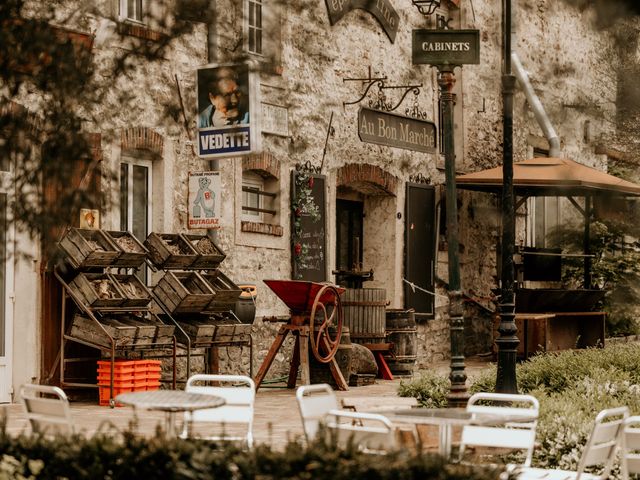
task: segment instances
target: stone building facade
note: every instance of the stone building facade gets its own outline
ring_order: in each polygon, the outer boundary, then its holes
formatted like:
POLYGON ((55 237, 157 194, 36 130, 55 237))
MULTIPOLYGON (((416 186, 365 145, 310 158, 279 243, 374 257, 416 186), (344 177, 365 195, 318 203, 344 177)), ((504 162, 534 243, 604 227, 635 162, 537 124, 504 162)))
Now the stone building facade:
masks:
MULTIPOLYGON (((163 61, 142 66, 119 88, 131 90, 132 98, 125 106, 111 103, 115 96, 92 108, 109 114, 108 122, 85 127, 98 135, 103 168, 117 175, 101 185, 111 201, 101 207, 102 229, 136 228, 122 224, 125 209, 133 220, 148 223, 148 232, 187 232, 188 173, 211 170, 211 163, 195 156, 196 122, 196 69, 208 63, 230 63, 249 60, 257 76, 262 125, 276 111, 280 121, 261 136, 262 151, 242 157, 220 159, 222 215, 218 241, 227 256, 221 267, 234 282, 257 284, 253 367, 257 370, 278 329, 264 317, 288 317, 288 308, 261 282, 265 279, 291 279, 297 253, 292 243, 292 173, 306 165, 325 178, 324 280, 336 282, 333 270, 374 271, 364 287, 385 289, 389 308, 411 308, 409 279, 423 296, 418 311, 418 366, 427 369, 431 362, 449 358, 446 238, 444 228, 444 161, 438 136, 433 152, 363 142, 358 109, 400 103, 394 113, 406 116, 419 112, 421 119, 434 123, 440 136, 439 96, 436 69, 411 63, 411 30, 435 27, 436 15, 426 20, 409 1, 378 1, 395 12, 393 41, 371 11, 356 8, 331 25, 328 1, 272 2, 257 0, 217 0, 212 26, 194 20, 192 33, 177 39, 163 61), (138 173, 148 186, 143 218, 134 204, 123 210, 119 193, 138 173), (270 194, 267 213, 251 218, 243 208, 243 185, 255 185, 270 194), (418 208, 407 192, 426 190, 429 225, 414 225, 407 219, 418 208), (406 245, 414 227, 423 229, 433 246, 406 245), (181 99, 184 108, 177 117, 166 117, 162 105, 181 99), (407 88, 377 88, 419 86, 400 101, 407 88), (345 235, 345 224, 361 233, 345 235)), ((579 11, 567 3, 544 0, 520 0, 518 4, 514 46, 562 142, 563 154, 581 163, 606 169, 606 156, 596 153, 597 139, 613 130, 617 85, 610 77, 618 58, 610 32, 594 29, 591 10, 579 11)), ((453 28, 480 29, 480 64, 456 69, 455 143, 457 172, 466 174, 502 163, 501 32, 500 1, 463 2, 448 0, 435 12, 453 28)), ((492 349, 493 289, 497 288, 496 245, 500 235, 499 200, 488 194, 458 192, 458 203, 462 289, 465 295, 466 354, 486 353, 492 349)), ((13 274, 16 284, 39 293, 41 309, 28 308, 29 301, 17 295, 13 315, 13 361, 8 386, 55 377, 55 359, 41 348, 58 326, 46 325, 47 295, 37 272, 16 260, 13 274)), ((139 40, 152 41, 157 31, 142 18, 112 23, 99 15, 90 15, 73 27, 95 36, 94 53, 101 74, 108 78, 109 58, 139 40), (113 33, 124 24, 125 38, 113 33)), ((549 147, 521 90, 516 91, 514 119, 515 161, 545 154, 549 147)), ((550 202, 537 205, 526 203, 519 208, 518 243, 533 244, 535 216, 563 206, 550 202)), ((249 372, 246 351, 240 369, 235 352, 221 351, 221 371, 249 372)), ((286 373, 291 346, 289 342, 277 357, 269 377, 286 373)), ((121 16, 120 1, 104 0, 97 7, 104 16, 121 16)), ((142 0, 143 9, 153 9, 154 0, 142 0)))

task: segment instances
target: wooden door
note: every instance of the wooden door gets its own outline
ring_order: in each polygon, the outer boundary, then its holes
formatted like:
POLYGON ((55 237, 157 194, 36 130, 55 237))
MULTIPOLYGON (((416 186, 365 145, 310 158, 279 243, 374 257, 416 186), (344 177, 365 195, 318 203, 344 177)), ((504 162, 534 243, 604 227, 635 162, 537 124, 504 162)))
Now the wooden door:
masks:
POLYGON ((406 188, 405 227, 405 273, 404 278, 419 288, 412 289, 410 285, 404 282, 404 288, 405 308, 413 308, 417 314, 434 314, 434 295, 423 291, 434 292, 436 229, 435 200, 435 187, 423 184, 407 183, 406 188))

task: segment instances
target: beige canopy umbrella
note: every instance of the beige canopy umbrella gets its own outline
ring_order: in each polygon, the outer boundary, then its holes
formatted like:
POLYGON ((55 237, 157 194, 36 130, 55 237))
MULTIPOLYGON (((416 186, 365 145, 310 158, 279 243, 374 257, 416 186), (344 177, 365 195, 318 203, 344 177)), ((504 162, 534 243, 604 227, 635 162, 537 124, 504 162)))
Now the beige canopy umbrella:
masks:
MULTIPOLYGON (((513 178, 514 194, 522 198, 516 203, 516 209, 530 196, 566 196, 584 217, 584 285, 588 288, 591 284, 591 270, 589 244, 591 216, 591 203, 593 198, 640 196, 640 185, 638 185, 568 159, 539 157, 519 162, 513 164, 513 178), (585 197, 584 207, 578 204, 572 197, 585 197)), ((456 177, 457 188, 500 194, 502 190, 503 178, 503 168, 498 167, 456 177)))
MULTIPOLYGON (((640 185, 638 185, 568 159, 552 158, 533 158, 513 164, 513 182, 515 194, 519 196, 592 196, 607 195, 640 196, 640 185)), ((502 173, 502 166, 456 177, 457 188, 497 193, 501 192, 503 180, 502 173)))

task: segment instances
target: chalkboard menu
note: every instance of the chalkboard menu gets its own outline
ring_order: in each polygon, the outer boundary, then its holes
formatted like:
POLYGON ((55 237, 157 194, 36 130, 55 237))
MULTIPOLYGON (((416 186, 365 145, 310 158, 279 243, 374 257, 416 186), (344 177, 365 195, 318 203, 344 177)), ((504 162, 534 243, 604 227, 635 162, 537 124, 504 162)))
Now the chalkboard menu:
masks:
POLYGON ((306 172, 294 171, 292 175, 291 203, 292 233, 292 279, 321 282, 326 281, 326 245, 325 176, 306 172))

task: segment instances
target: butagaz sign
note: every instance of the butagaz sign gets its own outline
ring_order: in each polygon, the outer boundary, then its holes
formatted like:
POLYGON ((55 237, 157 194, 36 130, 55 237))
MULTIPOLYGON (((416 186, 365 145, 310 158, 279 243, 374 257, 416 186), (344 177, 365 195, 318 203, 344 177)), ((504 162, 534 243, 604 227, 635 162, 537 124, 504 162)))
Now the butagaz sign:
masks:
POLYGON ((412 47, 412 56, 413 64, 444 65, 480 64, 480 49, 479 30, 413 30, 412 47))
POLYGON ((434 123, 387 112, 364 108, 360 108, 358 115, 358 130, 359 138, 364 142, 429 153, 436 153, 436 127, 434 123))
POLYGON ((336 23, 349 12, 356 9, 361 9, 370 13, 376 18, 393 44, 397 33, 399 22, 399 15, 392 6, 389 0, 325 0, 329 15, 331 26, 336 23))

